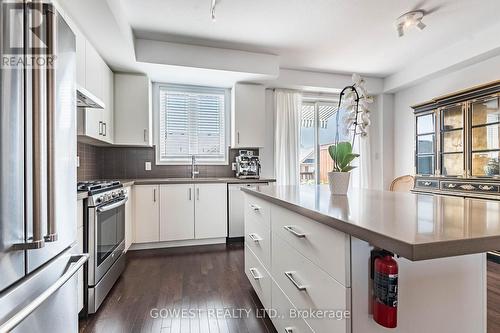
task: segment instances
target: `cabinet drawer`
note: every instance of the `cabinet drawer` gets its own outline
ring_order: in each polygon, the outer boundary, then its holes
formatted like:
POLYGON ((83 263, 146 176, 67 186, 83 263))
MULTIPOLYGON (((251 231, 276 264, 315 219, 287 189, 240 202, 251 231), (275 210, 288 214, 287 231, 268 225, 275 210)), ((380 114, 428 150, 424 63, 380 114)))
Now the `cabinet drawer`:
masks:
POLYGON ((490 193, 495 194, 499 193, 500 186, 495 184, 475 183, 463 182, 445 181, 441 181, 441 189, 451 191, 471 192, 484 193, 490 193))
POLYGON ((249 248, 248 246, 245 246, 245 272, 248 278, 259 298, 264 308, 269 309, 271 308, 271 278, 268 272, 254 254, 249 248))
POLYGON ((291 316, 291 310, 296 310, 295 308, 288 298, 279 287, 276 283, 273 282, 272 287, 272 308, 277 311, 276 316, 277 317, 273 317, 273 323, 278 332, 301 333, 312 333, 314 332, 307 324, 302 318, 299 318, 294 315, 291 316))
MULTIPOLYGON (((296 309, 305 311, 316 310, 341 311, 350 310, 350 288, 346 288, 298 252, 291 247, 277 235, 272 233, 272 275, 278 285, 288 297, 296 309)), ((328 333, 347 332, 350 327, 350 323, 349 319, 308 319, 304 319, 316 333, 328 333)))
POLYGON ((274 205, 272 207, 272 232, 277 234, 291 246, 307 258, 324 270, 340 283, 346 287, 350 287, 350 239, 349 235, 290 211, 274 205))
POLYGON ((245 220, 254 220, 255 223, 264 225, 266 228, 270 229, 270 207, 271 205, 267 202, 256 197, 251 195, 245 194, 245 220))
POLYGON ((439 187, 439 183, 437 180, 427 179, 417 179, 415 184, 417 188, 426 189, 438 189, 439 187))
POLYGON ((253 252, 268 270, 271 262, 270 254, 271 250, 271 234, 270 230, 260 219, 251 217, 245 220, 245 243, 253 252))

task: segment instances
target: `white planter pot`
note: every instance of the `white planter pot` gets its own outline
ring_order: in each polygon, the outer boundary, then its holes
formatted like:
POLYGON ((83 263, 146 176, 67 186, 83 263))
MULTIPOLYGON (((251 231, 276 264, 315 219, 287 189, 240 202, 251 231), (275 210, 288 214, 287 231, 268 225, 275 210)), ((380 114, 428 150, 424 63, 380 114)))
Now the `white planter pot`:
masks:
POLYGON ((348 172, 330 172, 328 173, 329 181, 329 185, 331 193, 335 195, 346 195, 349 187, 350 177, 350 173, 348 172))

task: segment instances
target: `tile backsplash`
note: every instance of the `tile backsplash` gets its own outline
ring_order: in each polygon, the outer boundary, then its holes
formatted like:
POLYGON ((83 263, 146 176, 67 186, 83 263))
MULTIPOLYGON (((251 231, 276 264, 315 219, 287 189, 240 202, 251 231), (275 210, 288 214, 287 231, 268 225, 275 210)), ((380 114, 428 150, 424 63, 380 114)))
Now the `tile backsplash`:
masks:
MULTIPOLYGON (((191 165, 155 165, 155 148, 143 147, 97 147, 82 143, 78 143, 78 155, 80 158, 80 166, 78 169, 78 180, 101 179, 127 179, 150 178, 168 178, 191 177, 191 165), (145 162, 151 162, 151 171, 145 171, 145 162)), ((234 177, 236 172, 231 170, 231 162, 234 162, 235 157, 238 153, 238 149, 229 149, 229 165, 198 165, 199 175, 196 177, 234 177)))

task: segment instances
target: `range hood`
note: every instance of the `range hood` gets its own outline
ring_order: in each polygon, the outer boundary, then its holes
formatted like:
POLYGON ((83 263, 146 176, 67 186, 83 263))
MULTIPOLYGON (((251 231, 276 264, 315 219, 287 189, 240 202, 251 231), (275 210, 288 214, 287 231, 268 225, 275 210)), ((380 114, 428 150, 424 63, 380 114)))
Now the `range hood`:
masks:
POLYGON ((103 101, 101 100, 84 88, 80 86, 77 86, 77 107, 88 108, 104 109, 105 105, 103 101))

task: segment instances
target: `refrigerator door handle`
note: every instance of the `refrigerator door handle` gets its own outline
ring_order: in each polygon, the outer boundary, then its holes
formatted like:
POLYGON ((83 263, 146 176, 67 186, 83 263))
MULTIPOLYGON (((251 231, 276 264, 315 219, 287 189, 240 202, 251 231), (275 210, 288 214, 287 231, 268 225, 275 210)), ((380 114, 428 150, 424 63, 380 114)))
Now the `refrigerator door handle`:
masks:
POLYGON ((56 108, 56 74, 54 66, 54 57, 57 53, 56 45, 57 39, 57 22, 56 11, 53 4, 46 4, 46 11, 47 37, 47 56, 46 78, 47 87, 46 91, 47 95, 47 153, 48 156, 47 161, 48 176, 47 183, 48 198, 47 217, 47 233, 44 237, 45 242, 53 242, 57 241, 57 230, 55 213, 56 209, 55 204, 56 200, 55 193, 55 182, 56 176, 55 172, 56 156, 55 148, 56 108))
MULTIPOLYGON (((30 110, 32 121, 32 137, 25 143, 32 154, 32 164, 33 170, 29 173, 28 177, 32 178, 32 193, 28 191, 27 200, 32 200, 32 237, 26 236, 25 242, 13 245, 13 250, 27 250, 44 248, 45 244, 42 227, 47 216, 46 213, 47 206, 46 195, 46 140, 47 122, 44 101, 44 66, 37 64, 31 66, 31 87, 32 93, 30 110)), ((37 26, 38 17, 32 13, 36 10, 43 13, 43 3, 39 2, 31 2, 26 5, 28 12, 28 20, 32 26, 37 26)), ((28 41, 28 45, 32 45, 32 50, 41 50, 43 49, 39 38, 33 38, 32 34, 28 33, 29 29, 25 26, 28 41)))
POLYGON ((32 313, 67 282, 84 264, 88 260, 89 256, 88 254, 77 255, 71 256, 71 262, 67 269, 55 283, 48 288, 26 306, 14 315, 0 326, 0 332, 10 332, 32 313))

